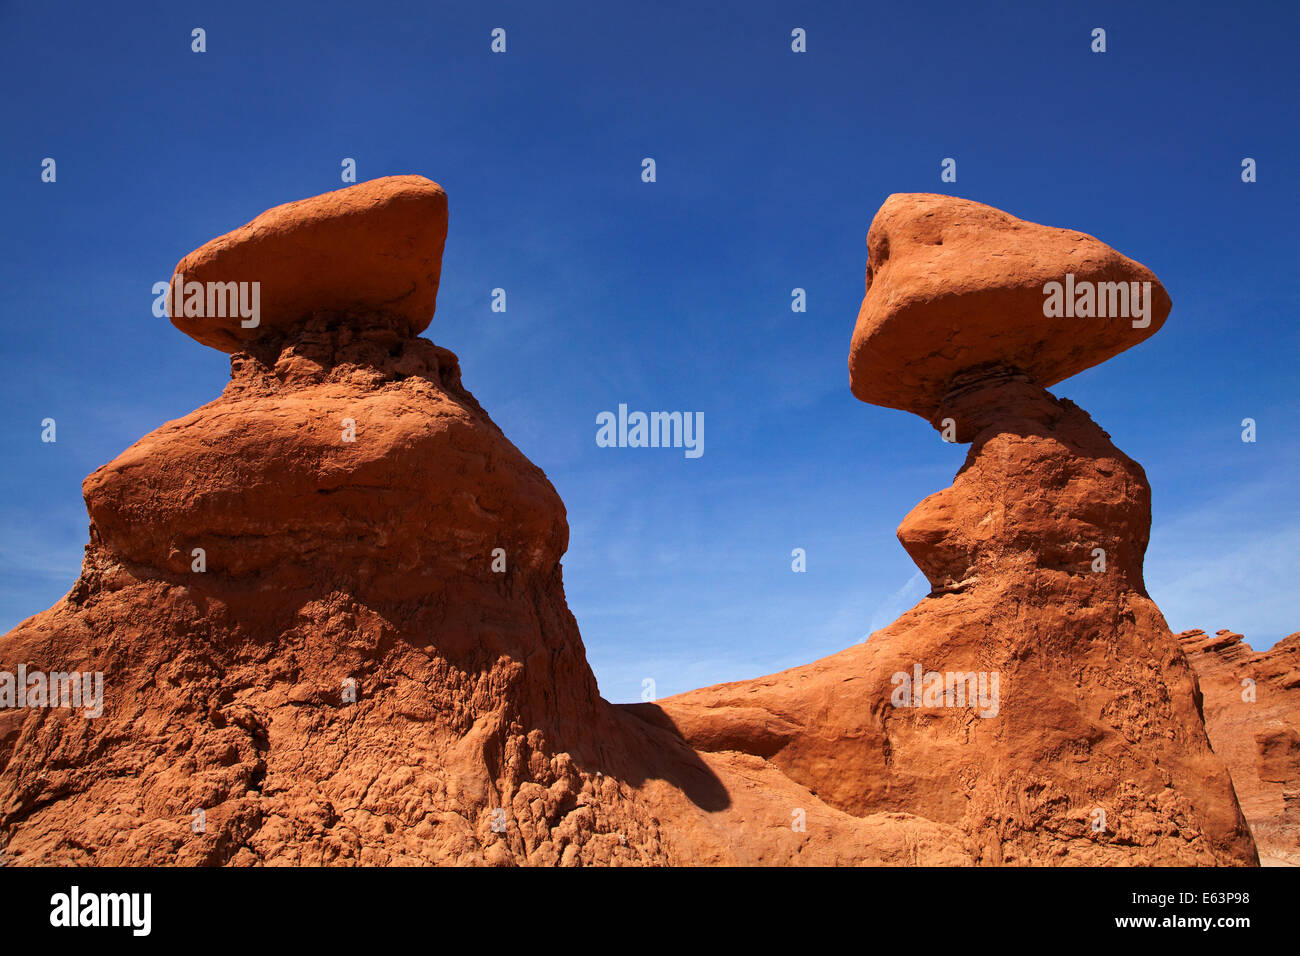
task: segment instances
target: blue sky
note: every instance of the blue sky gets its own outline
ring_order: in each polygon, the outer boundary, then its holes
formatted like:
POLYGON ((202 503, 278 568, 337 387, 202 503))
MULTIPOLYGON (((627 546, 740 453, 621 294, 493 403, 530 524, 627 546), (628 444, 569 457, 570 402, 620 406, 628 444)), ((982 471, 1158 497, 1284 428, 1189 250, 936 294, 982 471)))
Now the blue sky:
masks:
POLYGON ((1299 558, 1297 345, 1297 6, 1288 3, 872 4, 601 4, 171 3, 112 9, 100 4, 0 4, 4 147, 0 152, 0 301, 7 372, 0 387, 10 426, 0 431, 0 630, 56 602, 75 580, 88 527, 79 483, 143 434, 219 395, 229 361, 152 316, 152 290, 183 254, 273 205, 340 187, 340 160, 355 157, 360 179, 419 172, 445 186, 452 210, 437 314, 426 336, 460 355, 465 382, 514 443, 545 470, 569 508, 566 589, 605 697, 633 701, 649 676, 661 695, 801 664, 855 643, 914 603, 926 589, 893 533, 915 502, 950 483, 967 447, 947 445, 917 416, 858 403, 848 391, 847 347, 863 290, 867 226, 890 192, 954 192, 1037 222, 1083 229, 1154 269, 1175 300, 1168 325, 1147 343, 1052 389, 1082 405, 1149 474, 1155 501, 1147 584, 1174 629, 1231 627, 1260 649, 1300 628, 1295 598, 1299 558), (596 415, 618 407, 704 412, 706 453, 596 447, 596 415), (1258 183, 1240 182, 1242 157, 1257 159, 1258 183), (1089 52, 1092 28, 1107 29, 1107 53, 1089 52), (40 442, 42 418, 57 419, 58 443, 40 442), (942 158, 957 159, 958 182, 940 183, 942 158), (207 53, 190 52, 191 28, 207 30, 207 53), (40 182, 42 158, 56 158, 57 183, 40 182), (807 289, 808 312, 790 311, 792 288, 807 289), (807 54, 790 51, 792 28, 807 30, 807 54), (492 288, 507 289, 507 313, 490 311, 492 288), (1258 442, 1241 442, 1242 418, 1257 419, 1258 442), (489 52, 494 27, 506 29, 507 53, 489 52), (794 547, 807 549, 807 573, 790 571, 794 547), (656 159, 657 183, 641 182, 642 158, 656 159))

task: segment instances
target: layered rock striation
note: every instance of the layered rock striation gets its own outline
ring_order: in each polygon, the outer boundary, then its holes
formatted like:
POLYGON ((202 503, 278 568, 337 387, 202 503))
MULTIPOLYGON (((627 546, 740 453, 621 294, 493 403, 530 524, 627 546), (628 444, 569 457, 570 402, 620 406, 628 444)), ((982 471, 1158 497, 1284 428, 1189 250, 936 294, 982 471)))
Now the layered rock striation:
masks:
POLYGON ((1230 771, 1242 810, 1250 825, 1264 865, 1300 866, 1300 633, 1289 635, 1265 652, 1256 652, 1244 643, 1242 635, 1224 629, 1211 636, 1198 629, 1177 635, 1199 679, 1207 732, 1216 752, 1222 756, 1230 771))

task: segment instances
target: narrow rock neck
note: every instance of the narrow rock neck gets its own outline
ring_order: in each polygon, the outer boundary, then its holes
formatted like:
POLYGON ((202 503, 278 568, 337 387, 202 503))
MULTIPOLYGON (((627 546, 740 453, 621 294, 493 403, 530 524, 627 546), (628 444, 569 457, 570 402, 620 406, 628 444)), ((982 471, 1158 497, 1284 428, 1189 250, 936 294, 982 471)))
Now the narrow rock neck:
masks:
POLYGON ((231 382, 226 391, 227 397, 243 392, 309 387, 328 382, 346 381, 357 386, 374 386, 418 376, 447 388, 461 392, 459 361, 453 353, 425 339, 400 332, 389 317, 382 314, 350 315, 321 313, 289 330, 275 328, 231 355, 231 382))
POLYGON ((1150 530, 1150 491, 1142 468, 1113 445, 1105 431, 1071 401, 1056 398, 1013 368, 984 368, 955 378, 932 423, 949 440, 973 445, 952 486, 926 498, 905 518, 898 531, 899 540, 938 592, 964 589, 976 581, 999 581, 1003 587, 1029 581, 1041 573, 1064 574, 1080 585, 1143 591, 1142 564, 1150 530))
POLYGON ((964 370, 951 379, 946 393, 930 422, 946 440, 958 443, 970 443, 987 430, 1005 424, 1028 421, 1046 426, 1060 415, 1055 398, 1016 367, 1001 365, 986 365, 964 370))

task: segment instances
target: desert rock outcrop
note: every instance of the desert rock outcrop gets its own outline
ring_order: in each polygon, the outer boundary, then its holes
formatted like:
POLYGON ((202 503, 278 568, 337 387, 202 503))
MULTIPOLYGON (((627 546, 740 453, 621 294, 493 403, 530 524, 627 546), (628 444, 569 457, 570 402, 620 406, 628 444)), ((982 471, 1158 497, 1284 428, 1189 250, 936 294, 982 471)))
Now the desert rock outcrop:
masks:
POLYGON ((1300 866, 1300 633, 1289 635, 1266 652, 1256 652, 1244 643, 1242 635, 1222 629, 1211 637, 1199 629, 1177 635, 1199 679, 1206 725, 1212 745, 1228 766, 1242 810, 1250 825, 1264 865, 1300 866))
POLYGON ((101 713, 70 700, 0 700, 0 850, 20 864, 424 864, 965 863, 951 829, 903 812, 850 816, 759 761, 697 754, 654 709, 613 707, 601 699, 563 590, 560 561, 569 541, 564 506, 545 475, 509 442, 462 384, 456 356, 416 335, 432 316, 447 214, 442 189, 421 177, 393 177, 279 207, 184 258, 176 269, 190 282, 260 282, 262 321, 249 329, 231 314, 173 318, 192 337, 231 354, 231 379, 220 398, 144 437, 83 482, 91 532, 80 577, 65 599, 0 638, 0 673, 34 681, 54 674, 102 675, 101 713))
MULTIPOLYGON (((560 858, 568 848, 563 822, 585 838, 602 829, 604 809, 579 810, 580 803, 621 806, 617 785, 576 771, 566 747, 600 760, 603 707, 564 597, 559 563, 568 535, 563 505, 545 476, 505 438, 462 385, 455 355, 413 335, 431 316, 447 212, 441 187, 419 177, 393 177, 273 210, 182 260, 177 270, 207 281, 261 282, 267 312, 259 328, 243 331, 230 316, 205 318, 185 330, 223 349, 254 331, 231 357, 231 380, 220 398, 146 436, 86 479, 83 488, 91 526, 81 577, 64 602, 18 626, 0 645, 5 671, 103 673, 104 715, 93 719, 58 708, 4 711, 0 742, 0 816, 10 856, 35 862, 158 863, 481 861, 560 858), (494 831, 494 809, 512 822, 494 831), (394 293, 412 289, 395 312, 394 293)), ((651 815, 613 809, 624 842, 586 850, 592 858, 661 860, 651 815)))
POLYGON ((84 481, 90 536, 80 576, 66 598, 0 637, 0 678, 22 674, 24 697, 0 679, 0 838, 7 861, 22 864, 702 864, 1255 863, 1255 849, 1223 765, 1208 745, 1189 664, 1141 584, 1151 505, 1144 473, 1081 410, 1042 387, 1137 342, 1165 319, 1159 295, 1149 332, 1113 323, 1033 332, 1031 284, 1065 267, 1083 277, 1146 280, 1150 273, 1091 239, 1047 236, 985 206, 926 197, 891 197, 882 223, 920 223, 961 253, 965 278, 948 290, 928 266, 908 280, 917 249, 892 231, 888 270, 877 260, 851 359, 857 394, 917 412, 973 447, 953 486, 924 500, 904 521, 898 537, 931 581, 933 594, 864 644, 796 670, 646 704, 613 706, 601 699, 564 592, 560 562, 569 541, 564 505, 544 474, 510 443, 462 384, 458 358, 418 335, 433 315, 447 218, 443 190, 422 177, 391 177, 277 208, 180 260, 184 283, 259 283, 258 321, 183 306, 172 322, 202 343, 231 353, 231 380, 219 398, 144 437, 84 481), (95 708, 67 699, 70 673, 104 682, 95 708), (950 348, 916 332, 958 326, 950 348), (878 392, 877 374, 897 381, 901 392, 878 392))
POLYGON ((703 751, 738 751, 760 758, 835 806, 855 815, 902 809, 956 829, 973 861, 998 863, 1163 864, 1254 864, 1257 855, 1223 765, 1208 743, 1188 662, 1142 583, 1142 563, 1150 528, 1150 492, 1144 472, 1078 407, 1043 387, 1113 355, 1159 328, 1170 300, 1148 270, 1082 234, 1032 225, 974 202, 932 195, 892 195, 870 229, 867 289, 850 353, 851 386, 858 397, 925 416, 949 440, 973 444, 952 486, 925 499, 901 522, 898 538, 932 584, 931 595, 862 644, 809 665, 760 679, 699 690, 664 701, 663 708, 690 742, 703 751), (1076 318, 1067 323, 1043 322, 1044 287, 1069 270, 1079 279, 1151 282, 1157 294, 1150 328, 1134 329, 1129 320, 1076 318))

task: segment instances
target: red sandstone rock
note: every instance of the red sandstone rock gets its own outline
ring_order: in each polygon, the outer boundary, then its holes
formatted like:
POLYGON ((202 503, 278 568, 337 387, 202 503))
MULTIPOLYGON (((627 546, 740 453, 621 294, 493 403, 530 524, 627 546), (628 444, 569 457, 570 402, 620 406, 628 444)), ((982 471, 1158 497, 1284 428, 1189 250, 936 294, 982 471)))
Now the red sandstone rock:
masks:
POLYGON ((1242 636, 1223 629, 1212 637, 1197 629, 1177 635, 1199 680, 1207 731, 1215 750, 1227 763, 1242 810, 1250 825, 1264 865, 1300 866, 1300 633, 1290 635, 1265 652, 1255 652, 1243 643, 1242 636))
MULTIPOLYGON (((940 194, 893 194, 884 203, 869 229, 866 291, 852 339, 849 363, 852 392, 863 401, 932 417, 956 373, 986 364, 1009 366, 1026 373, 1033 382, 1047 387, 1114 356, 1158 331, 1171 309, 1170 298, 1152 272, 1085 233, 1030 223, 983 204, 940 194), (1045 317, 1046 283, 1065 283, 1068 274, 1080 292, 1090 283, 1150 283, 1150 324, 1137 329, 1129 316, 1045 317)), ((1105 295, 1106 312, 1112 311, 1110 294, 1105 295)))
MULTIPOLYGON (((91 719, 63 708, 0 709, 0 837, 10 861, 22 864, 604 864, 965 863, 951 828, 901 811, 855 816, 832 806, 772 768, 741 755, 697 754, 653 707, 615 708, 600 698, 563 591, 560 560, 569 539, 563 505, 545 476, 505 438, 461 383, 457 357, 420 338, 385 312, 317 294, 304 272, 296 278, 311 315, 285 311, 231 357, 232 380, 220 398, 141 439, 83 483, 92 528, 81 575, 67 598, 0 638, 0 670, 103 672, 104 715, 91 719)), ((259 271, 267 245, 247 228, 206 246, 259 271)), ((294 205, 311 210, 359 193, 347 190, 294 205)), ((274 210, 262 218, 289 228, 295 217, 274 210)), ((364 232, 375 222, 360 208, 351 222, 364 232)))
MULTIPOLYGON (((505 438, 462 385, 455 356, 412 335, 417 324, 322 278, 328 297, 268 255, 297 225, 267 213, 286 230, 266 242, 251 226, 213 243, 219 259, 294 276, 301 306, 282 309, 251 338, 228 326, 201 329, 200 340, 232 350, 232 380, 220 398, 142 439, 84 482, 91 536, 79 580, 64 600, 0 638, 0 670, 103 672, 104 714, 91 720, 61 707, 0 710, 0 833, 9 860, 22 864, 687 864, 1254 863, 1256 853, 1224 768, 1207 743, 1187 662, 1140 582, 1150 508, 1145 476, 1084 413, 1012 368, 956 369, 935 401, 974 447, 953 487, 921 503, 898 532, 936 591, 866 644, 792 671, 648 704, 614 708, 600 698, 563 591, 560 559, 568 543, 564 507, 544 475, 505 438), (923 670, 998 673, 998 697, 983 708, 895 707, 895 674, 923 670), (1094 571, 1094 546, 1107 550, 1106 571, 1094 571)), ((361 208, 347 221, 364 231, 375 223, 361 208)), ((350 190, 296 205, 331 205, 350 190)), ((343 226, 326 215, 321 235, 343 226)))
POLYGON ((490 587, 502 577, 491 570, 493 549, 505 549, 509 573, 549 574, 568 545, 563 505, 542 472, 512 446, 462 388, 456 356, 420 338, 400 339, 383 326, 360 330, 354 317, 335 327, 312 323, 266 365, 250 355, 235 356, 232 380, 219 400, 157 430, 87 477, 84 489, 95 541, 123 561, 187 575, 194 547, 206 548, 207 573, 242 586, 345 588, 358 597, 395 601, 430 595, 449 576, 470 576, 490 587), (175 479, 157 478, 160 462, 175 479))
POLYGON ((373 352, 370 334, 354 316, 336 325, 320 320, 283 339, 275 336, 232 358, 232 381, 221 398, 144 438, 84 482, 92 533, 80 579, 66 599, 0 638, 0 669, 102 671, 107 682, 103 717, 58 710, 0 710, 0 830, 10 860, 20 864, 604 864, 962 863, 952 829, 904 812, 848 815, 773 769, 739 755, 697 754, 651 710, 613 707, 600 698, 564 594, 559 563, 568 535, 562 503, 544 476, 509 443, 461 384, 455 356, 421 339, 403 339, 373 352), (356 442, 342 442, 343 414, 356 421, 356 442), (195 546, 206 549, 207 571, 192 571, 195 546), (496 547, 505 550, 506 573, 491 571, 496 547))
POLYGON ((898 536, 934 586, 932 595, 862 644, 811 664, 766 677, 694 691, 662 701, 662 709, 691 744, 703 752, 745 753, 854 817, 901 810, 950 828, 969 862, 1002 864, 1171 865, 1254 864, 1255 850, 1222 763, 1210 747, 1196 703, 1194 676, 1140 578, 1151 512, 1145 475, 1082 411, 1040 390, 985 424, 953 486, 928 498, 904 520, 898 536), (918 664, 923 672, 999 675, 995 716, 979 706, 894 706, 899 674, 912 675, 918 664), (1107 551, 1106 571, 1093 571, 1095 546, 1107 551))
POLYGON ((211 241, 180 260, 173 275, 169 315, 177 328, 204 344, 232 353, 271 330, 288 330, 319 312, 354 312, 385 320, 405 336, 416 335, 428 327, 435 309, 447 223, 446 195, 439 185, 421 176, 405 175, 377 179, 270 209, 240 228, 211 241), (220 296, 208 302, 207 283, 258 283, 259 313, 256 327, 247 327, 220 296), (202 291, 203 315, 190 315, 182 305, 190 298, 187 291, 202 291))
POLYGON ((1042 387, 1099 362, 1157 330, 1168 312, 1168 299, 1151 273, 1088 236, 1021 222, 997 210, 962 200, 924 195, 890 197, 871 226, 867 293, 854 335, 850 364, 853 392, 866 401, 923 414, 951 440, 974 443, 952 486, 925 499, 902 521, 898 538, 931 582, 932 594, 864 644, 782 674, 690 692, 664 701, 661 708, 690 744, 704 752, 748 755, 853 816, 904 810, 955 831, 970 862, 1103 864, 1254 865, 1257 853, 1223 764, 1208 743, 1189 664, 1142 583, 1142 563, 1150 530, 1150 494, 1145 475, 1083 411, 1042 387), (1156 295, 1150 328, 1134 330, 1128 320, 1071 325, 1043 320, 1043 284, 1068 272, 1083 280, 1149 280, 1156 295))

